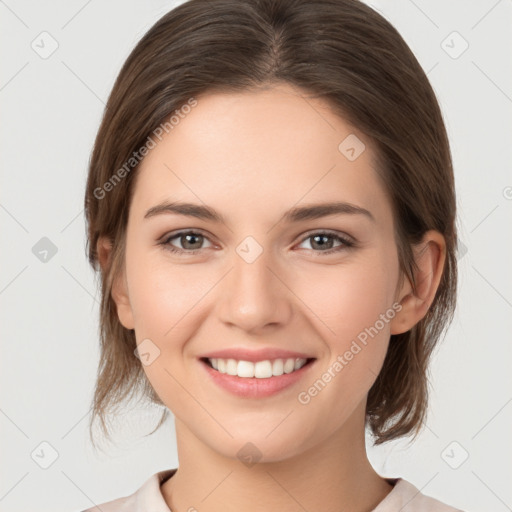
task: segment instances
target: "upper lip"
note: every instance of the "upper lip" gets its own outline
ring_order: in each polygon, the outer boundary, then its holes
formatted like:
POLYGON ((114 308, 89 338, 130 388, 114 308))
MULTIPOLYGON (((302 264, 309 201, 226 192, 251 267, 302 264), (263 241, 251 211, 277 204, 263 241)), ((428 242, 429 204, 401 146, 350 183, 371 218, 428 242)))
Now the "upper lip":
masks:
POLYGON ((213 358, 241 360, 255 362, 266 360, 283 359, 296 358, 311 359, 314 357, 303 353, 275 348, 264 348, 257 350, 253 350, 240 347, 235 347, 213 351, 199 357, 204 358, 213 359, 213 358))

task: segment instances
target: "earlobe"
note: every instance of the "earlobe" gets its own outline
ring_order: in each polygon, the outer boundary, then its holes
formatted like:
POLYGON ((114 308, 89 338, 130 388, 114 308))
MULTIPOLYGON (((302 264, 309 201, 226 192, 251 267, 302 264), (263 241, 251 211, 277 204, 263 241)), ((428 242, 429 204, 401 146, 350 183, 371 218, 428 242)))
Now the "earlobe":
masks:
POLYGON ((427 313, 435 297, 443 272, 446 255, 446 244, 443 236, 437 231, 431 230, 426 232, 422 240, 414 249, 415 259, 418 269, 415 275, 416 287, 415 291, 407 278, 399 293, 400 310, 390 323, 391 334, 400 334, 409 330, 421 320, 427 313))
MULTIPOLYGON (((123 267, 115 278, 113 279, 111 291, 111 295, 116 305, 117 313, 120 323, 127 329, 134 329, 133 313, 129 299, 128 289, 127 284, 124 265, 123 267)), ((98 259, 103 272, 110 270, 110 260, 112 256, 112 245, 111 241, 105 238, 99 238, 97 246, 98 259)))

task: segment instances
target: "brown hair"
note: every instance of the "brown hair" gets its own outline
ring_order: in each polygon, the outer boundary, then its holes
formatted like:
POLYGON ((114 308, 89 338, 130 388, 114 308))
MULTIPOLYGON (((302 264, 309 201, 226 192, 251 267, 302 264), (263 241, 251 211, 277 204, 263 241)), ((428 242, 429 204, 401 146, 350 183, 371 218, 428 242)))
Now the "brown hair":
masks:
MULTIPOLYGON (((426 413, 428 392, 428 362, 436 343, 452 319, 455 306, 457 279, 456 262, 455 191, 450 149, 442 115, 433 90, 417 59, 394 27, 380 15, 358 0, 188 0, 165 15, 145 34, 124 63, 109 98, 91 156, 85 199, 89 262, 98 271, 97 241, 105 236, 114 244, 111 258, 101 274, 101 352, 89 430, 98 416, 105 436, 110 437, 105 419, 123 400, 140 392, 154 403, 164 405, 151 387, 135 354, 135 333, 121 326, 111 294, 112 282, 123 266, 126 225, 137 165, 127 162, 157 127, 193 98, 212 91, 235 92, 285 82, 328 102, 333 110, 371 139, 376 149, 379 171, 393 206, 401 279, 407 276, 413 284, 415 265, 412 248, 430 228, 439 231, 446 239, 446 259, 439 287, 427 315, 407 333, 392 335, 384 364, 367 397, 367 422, 377 444, 420 431, 426 413)), ((157 430, 170 412, 164 408, 157 430)))

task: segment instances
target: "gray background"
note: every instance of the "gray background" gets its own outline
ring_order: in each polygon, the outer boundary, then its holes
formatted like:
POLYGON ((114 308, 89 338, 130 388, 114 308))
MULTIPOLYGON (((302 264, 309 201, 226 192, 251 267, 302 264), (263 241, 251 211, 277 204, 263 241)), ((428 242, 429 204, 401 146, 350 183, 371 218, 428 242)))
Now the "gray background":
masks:
MULTIPOLYGON (((153 427, 160 411, 139 408, 124 418, 118 446, 105 455, 94 453, 89 445, 86 429, 98 357, 97 320, 99 298, 95 278, 86 261, 83 211, 82 206, 87 162, 105 102, 124 59, 147 29, 177 2, 72 0, 47 2, 0 0, 0 101, 2 106, 0 216, 2 241, 0 286, 1 344, 0 421, 1 439, 0 510, 14 512, 30 510, 73 512, 134 492, 153 472, 178 466, 172 420, 151 437, 141 437, 153 427), (53 44, 59 47, 49 56, 53 44)), ((439 98, 451 140, 456 175, 460 236, 468 251, 461 251, 459 303, 455 320, 433 360, 431 406, 425 430, 413 445, 400 441, 369 449, 370 460, 383 476, 403 476, 424 492, 467 511, 512 511, 511 465, 512 457, 511 314, 512 126, 512 0, 444 1, 381 0, 370 3, 397 27, 425 69, 439 98)))

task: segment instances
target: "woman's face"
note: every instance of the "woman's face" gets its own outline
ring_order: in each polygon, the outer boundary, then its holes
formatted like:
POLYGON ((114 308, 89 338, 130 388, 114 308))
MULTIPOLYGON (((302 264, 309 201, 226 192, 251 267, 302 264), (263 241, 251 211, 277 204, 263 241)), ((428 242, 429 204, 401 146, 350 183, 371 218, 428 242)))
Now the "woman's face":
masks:
POLYGON ((333 113, 323 101, 300 97, 297 89, 284 85, 263 91, 198 96, 197 103, 147 155, 139 168, 127 228, 125 269, 115 293, 119 316, 124 326, 135 330, 144 370, 154 389, 182 427, 214 451, 235 458, 240 449, 259 451, 260 462, 283 460, 316 446, 338 432, 363 432, 366 397, 382 366, 395 316, 399 270, 390 202, 374 170, 369 140, 333 113), (285 373, 305 362, 309 362, 299 370, 285 373), (202 358, 210 356, 216 369, 202 358), (262 378, 240 376, 254 372, 262 378), (222 351, 221 361, 213 356, 222 351))

